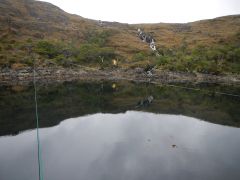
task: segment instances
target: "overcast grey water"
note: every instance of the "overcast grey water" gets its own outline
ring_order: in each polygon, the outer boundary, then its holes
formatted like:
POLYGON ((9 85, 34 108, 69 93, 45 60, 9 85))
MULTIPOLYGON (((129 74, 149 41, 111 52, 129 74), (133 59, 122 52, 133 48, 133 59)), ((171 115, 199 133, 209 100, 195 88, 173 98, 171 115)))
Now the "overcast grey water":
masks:
MULTIPOLYGON (((76 83, 65 84, 39 87, 39 107, 41 127, 40 132, 42 151, 44 179, 53 180, 77 180, 81 179, 88 180, 157 180, 161 179, 168 180, 180 179, 185 180, 199 179, 210 180, 236 180, 240 179, 240 123, 239 116, 240 100, 236 98, 213 94, 214 90, 226 90, 226 87, 214 86, 201 86, 206 92, 196 92, 164 86, 158 87, 153 85, 126 83, 114 83, 110 82, 100 83, 76 83), (150 95, 154 100, 148 102, 150 95)), ((0 87, 0 124, 0 180, 29 180, 38 179, 36 129, 34 129, 34 106, 32 100, 32 87, 0 87)), ((227 89, 234 94, 240 90, 236 87, 227 89)))

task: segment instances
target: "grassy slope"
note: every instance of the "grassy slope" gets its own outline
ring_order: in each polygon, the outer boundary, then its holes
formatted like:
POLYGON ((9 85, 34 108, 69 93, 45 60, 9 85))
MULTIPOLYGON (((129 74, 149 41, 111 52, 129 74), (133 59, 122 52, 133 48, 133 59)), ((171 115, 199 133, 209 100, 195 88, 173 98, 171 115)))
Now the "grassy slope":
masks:
POLYGON ((202 45, 211 46, 223 41, 228 42, 232 41, 236 34, 240 32, 240 16, 236 15, 237 16, 229 16, 208 20, 204 20, 191 23, 183 24, 156 24, 142 25, 146 31, 151 31, 156 39, 158 46, 165 46, 170 48, 174 46, 180 46, 183 41, 186 41, 191 48, 197 45, 202 45))
MULTIPOLYGON (((66 59, 75 63, 96 64, 99 60, 94 63, 93 59, 106 54, 110 59, 115 58, 119 59, 121 66, 145 66, 148 64, 158 64, 160 68, 166 68, 174 70, 181 70, 185 71, 187 65, 181 65, 190 63, 184 61, 185 57, 191 54, 197 47, 202 46, 208 49, 219 45, 226 46, 235 46, 230 49, 235 52, 234 56, 240 55, 234 51, 239 44, 240 40, 240 15, 228 16, 210 20, 206 20, 185 24, 168 24, 164 23, 156 24, 144 24, 132 25, 116 23, 106 23, 102 28, 97 21, 86 19, 79 16, 68 14, 57 7, 45 2, 41 2, 30 0, 0 0, 0 66, 10 66, 15 67, 14 64, 27 65, 32 65, 27 58, 27 51, 26 44, 30 44, 37 47, 39 41, 46 41, 51 43, 55 49, 60 47, 63 51, 67 49, 70 53, 70 57, 64 55, 60 52, 54 52, 54 56, 49 56, 48 52, 42 52, 46 49, 40 49, 34 48, 42 64, 48 59, 58 64, 64 64, 62 59, 66 59), (137 27, 143 28, 145 32, 151 33, 155 38, 158 49, 165 54, 168 60, 156 59, 152 54, 147 44, 141 42, 137 36, 137 27), (83 53, 84 49, 80 47, 86 44, 91 45, 87 47, 94 47, 95 52, 89 52, 92 54, 96 53, 96 56, 90 57, 83 53), (104 33, 109 35, 103 37, 99 37, 104 33), (184 50, 185 55, 178 55, 184 50), (101 47, 112 48, 106 50, 101 47), (112 55, 110 51, 114 51, 114 55, 112 55), (168 51, 174 52, 169 55, 168 51), (179 68, 174 68, 175 64, 179 68), (139 52, 141 54, 139 59, 139 52)), ((232 62, 227 62, 221 63, 215 61, 210 64, 202 62, 210 66, 214 63, 226 65, 230 67, 229 69, 224 69, 220 66, 220 71, 239 73, 240 67, 232 70, 232 67, 239 66, 239 59, 232 62)), ((199 69, 198 64, 201 63, 197 62, 192 65, 192 70, 199 69)), ((189 61, 195 60, 191 57, 189 61)))

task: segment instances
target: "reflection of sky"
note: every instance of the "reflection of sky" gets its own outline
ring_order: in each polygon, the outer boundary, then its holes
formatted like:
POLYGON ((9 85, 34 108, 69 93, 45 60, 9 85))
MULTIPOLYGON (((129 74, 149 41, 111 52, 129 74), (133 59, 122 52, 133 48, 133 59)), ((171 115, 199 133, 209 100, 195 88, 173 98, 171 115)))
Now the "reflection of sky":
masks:
MULTIPOLYGON (((168 179, 240 179, 240 129, 212 124, 184 116, 166 115, 131 111, 124 114, 97 114, 63 121, 60 125, 52 128, 41 129, 40 131, 42 146, 45 179, 54 180, 64 180, 68 179, 75 180, 80 179, 89 180, 100 179, 107 180, 134 179, 138 180, 145 179, 151 180, 168 179), (178 146, 174 149, 172 145, 178 146)), ((37 165, 36 142, 35 131, 29 131, 17 136, 0 138, 0 179, 15 180, 31 180, 37 178, 37 165)))

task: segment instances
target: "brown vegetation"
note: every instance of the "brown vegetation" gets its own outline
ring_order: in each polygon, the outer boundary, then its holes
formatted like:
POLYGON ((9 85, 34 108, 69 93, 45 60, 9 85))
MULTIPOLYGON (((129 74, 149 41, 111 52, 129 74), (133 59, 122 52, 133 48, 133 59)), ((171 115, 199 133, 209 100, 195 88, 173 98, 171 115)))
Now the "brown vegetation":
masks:
POLYGON ((105 22, 101 26, 98 21, 88 19, 75 15, 69 14, 54 5, 44 2, 29 0, 0 0, 0 67, 13 67, 13 64, 23 64, 28 66, 32 64, 28 54, 29 46, 33 47, 33 52, 37 54, 39 59, 40 63, 45 64, 45 59, 50 60, 52 64, 57 64, 64 65, 74 63, 80 64, 84 62, 85 66, 90 55, 86 53, 84 47, 88 47, 93 49, 90 64, 100 65, 98 56, 103 56, 107 58, 116 58, 119 62, 119 66, 126 67, 132 67, 145 66, 151 64, 157 65, 160 69, 162 68, 171 70, 209 72, 215 73, 222 72, 227 72, 240 73, 239 58, 240 36, 240 15, 222 17, 209 20, 205 20, 184 24, 169 24, 165 23, 153 24, 138 24, 132 25, 117 23, 105 22), (158 49, 164 57, 156 59, 147 44, 142 42, 137 36, 137 27, 153 35, 158 49), (54 55, 49 54, 49 52, 39 52, 38 45, 43 42, 47 42, 56 50, 54 55), (202 54, 197 51, 203 47, 209 51, 209 57, 203 57, 202 61, 192 63, 190 68, 189 63, 199 58, 202 54), (218 55, 222 49, 224 49, 223 56, 218 55), (209 58, 218 59, 209 62, 209 58), (216 51, 215 56, 211 54, 216 51), (230 55, 225 53, 231 51, 230 55), (94 57, 97 60, 93 61, 94 57), (228 69, 223 67, 229 67, 228 69))

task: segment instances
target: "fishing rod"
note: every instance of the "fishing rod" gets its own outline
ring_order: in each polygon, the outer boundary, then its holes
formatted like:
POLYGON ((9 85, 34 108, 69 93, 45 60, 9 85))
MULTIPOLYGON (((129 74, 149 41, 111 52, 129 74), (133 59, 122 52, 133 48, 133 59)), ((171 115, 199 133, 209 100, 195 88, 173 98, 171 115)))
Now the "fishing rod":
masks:
POLYGON ((35 110, 36 127, 37 137, 37 142, 38 158, 38 178, 39 180, 43 180, 44 179, 43 176, 43 171, 42 156, 41 147, 39 131, 39 120, 38 109, 37 92, 36 75, 36 63, 35 59, 32 55, 32 48, 30 45, 28 48, 29 54, 30 56, 33 61, 33 77, 34 93, 35 110))

